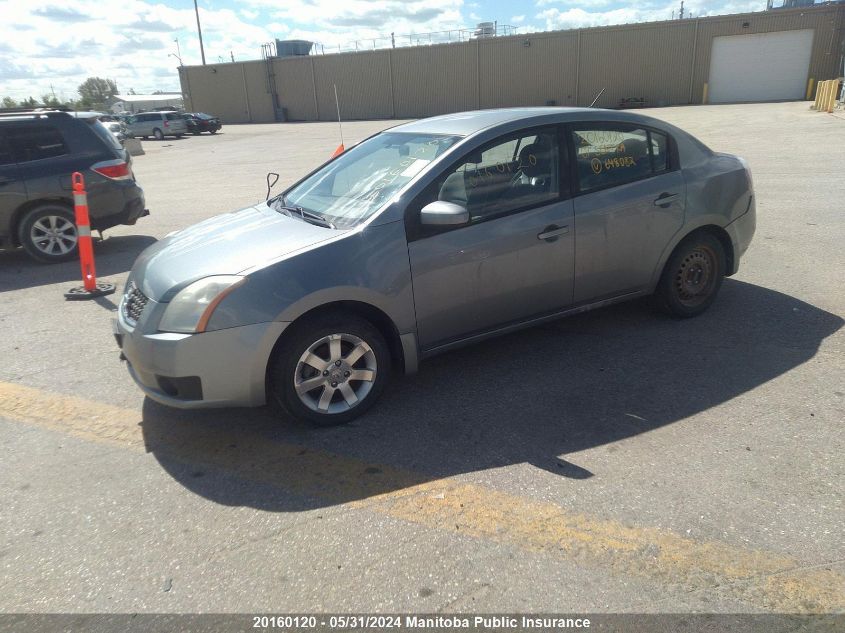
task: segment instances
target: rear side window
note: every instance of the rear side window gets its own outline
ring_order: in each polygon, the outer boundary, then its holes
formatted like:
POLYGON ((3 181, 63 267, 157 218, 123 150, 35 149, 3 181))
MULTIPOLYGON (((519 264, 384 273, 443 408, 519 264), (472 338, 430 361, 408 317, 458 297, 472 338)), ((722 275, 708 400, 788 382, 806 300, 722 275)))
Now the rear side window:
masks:
POLYGON ((181 114, 175 113, 169 113, 165 115, 166 119, 170 121, 179 120, 183 120, 181 114))
MULTIPOLYGON (((95 119, 88 121, 92 129, 97 135, 102 140, 111 148, 120 149, 121 147, 120 143, 112 133, 107 130, 106 125, 95 119)), ((119 124, 109 124, 111 125, 115 125, 119 128, 119 124)))
POLYGON ((20 163, 52 158, 67 155, 69 151, 60 132, 54 127, 50 125, 34 125, 10 128, 7 132, 9 144, 16 159, 20 163))
POLYGON ((16 162, 9 145, 6 139, 4 134, 0 133, 0 166, 13 164, 16 162))
POLYGON ((646 129, 608 126, 603 125, 593 128, 576 126, 573 132, 573 144, 575 148, 579 188, 581 192, 600 189, 650 177, 668 169, 668 140, 666 136, 646 129))

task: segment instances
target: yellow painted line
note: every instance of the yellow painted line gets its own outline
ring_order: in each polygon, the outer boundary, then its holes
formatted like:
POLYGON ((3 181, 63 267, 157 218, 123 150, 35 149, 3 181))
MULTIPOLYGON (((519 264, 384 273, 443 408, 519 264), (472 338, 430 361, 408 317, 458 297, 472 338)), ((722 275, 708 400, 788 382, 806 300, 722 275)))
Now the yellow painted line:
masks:
POLYGON ((183 463, 217 468, 242 478, 334 503, 341 503, 426 527, 545 553, 619 573, 682 587, 688 591, 713 589, 721 596, 742 601, 766 610, 795 613, 845 611, 845 576, 818 565, 807 567, 790 556, 740 547, 716 541, 697 541, 662 529, 631 526, 615 521, 569 511, 556 504, 529 499, 449 478, 433 480, 419 474, 293 444, 274 442, 257 434, 175 421, 163 431, 143 421, 141 412, 0 381, 0 417, 61 432, 83 439, 136 450, 151 451, 183 463))

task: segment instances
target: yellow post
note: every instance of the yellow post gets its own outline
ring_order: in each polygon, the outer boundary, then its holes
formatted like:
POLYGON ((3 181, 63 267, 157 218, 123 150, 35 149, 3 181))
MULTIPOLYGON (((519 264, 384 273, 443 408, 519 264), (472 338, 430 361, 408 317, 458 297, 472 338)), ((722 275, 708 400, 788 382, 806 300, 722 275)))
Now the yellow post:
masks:
POLYGON ((808 81, 806 93, 805 98, 805 100, 809 100, 808 101, 812 99, 814 79, 811 77, 808 81))
POLYGON ((832 87, 829 98, 828 103, 827 112, 832 113, 835 106, 837 96, 839 87, 839 79, 832 80, 832 87))
POLYGON ((708 83, 705 82, 703 85, 702 104, 706 104, 708 101, 708 87, 709 89, 708 83))
POLYGON ((821 97, 823 89, 824 81, 819 81, 816 86, 816 91, 814 103, 810 108, 818 111, 820 105, 821 97))
POLYGON ((829 81, 824 81, 819 83, 816 105, 816 111, 819 112, 823 111, 825 101, 829 83, 829 81))

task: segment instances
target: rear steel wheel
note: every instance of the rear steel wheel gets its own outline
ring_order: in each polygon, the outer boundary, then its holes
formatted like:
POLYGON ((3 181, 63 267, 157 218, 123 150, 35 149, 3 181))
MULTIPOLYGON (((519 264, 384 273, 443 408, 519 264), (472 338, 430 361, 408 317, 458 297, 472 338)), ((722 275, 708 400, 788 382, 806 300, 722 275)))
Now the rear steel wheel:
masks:
POLYGON ((659 308, 674 316, 683 318, 695 316, 702 313, 713 303, 720 288, 726 269, 726 258, 723 246, 719 239, 709 232, 700 231, 691 235, 681 242, 669 258, 655 292, 655 299, 659 308))

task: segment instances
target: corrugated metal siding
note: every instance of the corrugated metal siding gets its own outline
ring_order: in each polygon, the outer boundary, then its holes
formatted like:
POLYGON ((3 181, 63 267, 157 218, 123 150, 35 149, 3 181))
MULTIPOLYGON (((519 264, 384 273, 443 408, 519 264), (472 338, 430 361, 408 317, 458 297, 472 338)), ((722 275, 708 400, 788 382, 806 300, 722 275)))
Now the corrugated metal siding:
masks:
POLYGON ((476 43, 463 43, 432 46, 420 49, 403 48, 390 50, 394 93, 395 118, 415 118, 474 109, 478 108, 477 87, 476 43))
POLYGON ((346 119, 379 119, 394 118, 389 55, 389 51, 382 50, 369 52, 321 56, 313 56, 320 121, 337 120, 337 112, 333 85, 336 85, 340 102, 341 118, 346 119))
POLYGON ((575 98, 577 63, 577 31, 552 35, 536 34, 516 37, 494 38, 479 41, 480 47, 482 108, 510 106, 541 106, 550 101, 562 106, 575 105, 575 98))
POLYGON ((248 103, 252 122, 274 122, 274 110, 271 97, 267 85, 267 71, 266 63, 261 61, 243 63, 243 67, 246 78, 248 103))
POLYGON ((600 107, 616 107, 622 98, 645 98, 649 106, 687 104, 695 25, 693 20, 656 25, 640 25, 607 29, 589 29, 582 31, 579 105, 588 105, 604 87, 604 92, 595 104, 600 107))
POLYGON ((317 120, 318 116, 314 91, 314 83, 312 73, 312 57, 304 58, 284 58, 272 60, 278 97, 280 107, 287 109, 287 116, 289 120, 300 121, 308 121, 317 120))
MULTIPOLYGON (((798 29, 814 29, 814 40, 808 76, 818 81, 838 76, 845 9, 845 4, 653 23, 627 25, 484 39, 463 43, 273 60, 280 106, 285 107, 291 120, 332 120, 336 118, 333 84, 337 85, 343 119, 412 118, 478 108, 543 104, 553 100, 559 105, 588 105, 601 88, 607 88, 596 105, 615 108, 621 98, 644 97, 650 105, 672 105, 701 102, 704 82, 708 80, 713 37, 798 29)), ((263 61, 184 68, 180 74, 184 91, 193 109, 212 112, 231 122, 274 121, 263 61)))

